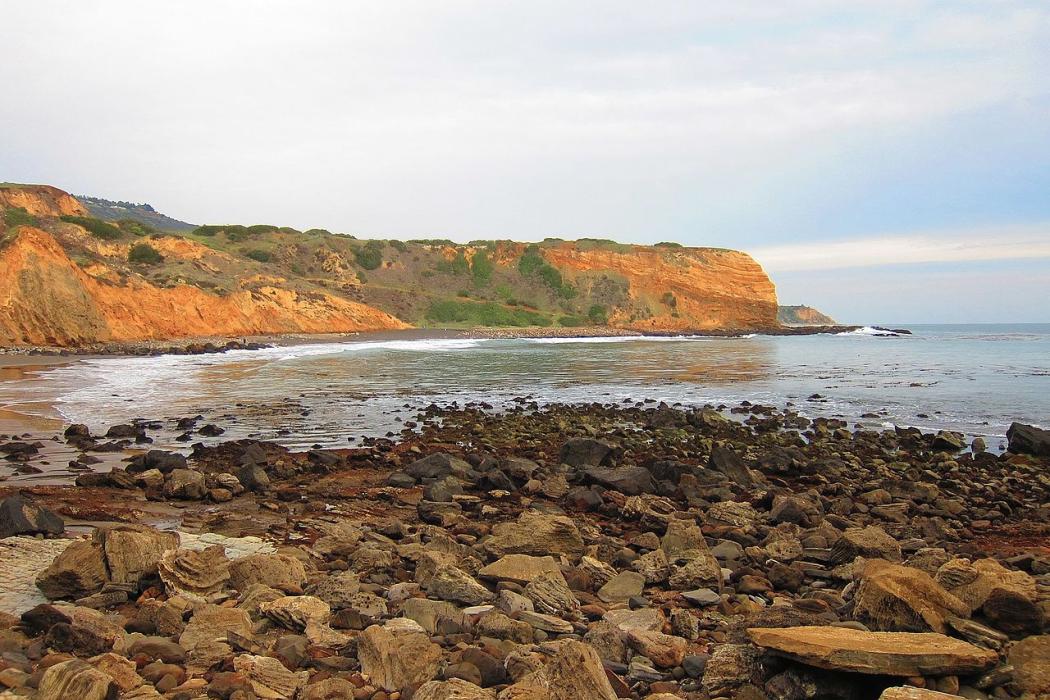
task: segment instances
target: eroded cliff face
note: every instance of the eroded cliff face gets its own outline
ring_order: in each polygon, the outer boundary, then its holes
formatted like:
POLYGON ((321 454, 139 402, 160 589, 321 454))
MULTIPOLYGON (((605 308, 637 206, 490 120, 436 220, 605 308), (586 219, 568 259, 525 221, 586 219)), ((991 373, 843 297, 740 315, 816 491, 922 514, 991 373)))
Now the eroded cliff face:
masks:
POLYGON ((624 251, 601 249, 585 250, 572 242, 544 249, 544 257, 570 279, 577 280, 588 274, 610 274, 627 282, 631 304, 613 310, 609 317, 610 326, 642 331, 678 331, 699 330, 750 331, 777 328, 777 299, 774 285, 758 263, 744 252, 709 248, 671 248, 640 246, 624 246, 624 251), (638 313, 635 309, 645 309, 647 313, 638 313))
POLYGON ((161 289, 140 278, 130 277, 121 284, 107 281, 107 271, 96 265, 92 276, 72 261, 50 233, 24 225, 14 230, 0 254, 0 344, 73 346, 86 343, 211 336, 231 336, 277 333, 326 333, 405 328, 407 324, 383 312, 360 303, 325 294, 305 294, 274 286, 260 286, 219 296, 185 284, 161 289))
POLYGON ((55 187, 44 185, 0 185, 0 210, 7 208, 22 208, 30 215, 44 217, 58 217, 64 215, 73 215, 82 216, 87 215, 87 211, 79 201, 67 193, 55 187))

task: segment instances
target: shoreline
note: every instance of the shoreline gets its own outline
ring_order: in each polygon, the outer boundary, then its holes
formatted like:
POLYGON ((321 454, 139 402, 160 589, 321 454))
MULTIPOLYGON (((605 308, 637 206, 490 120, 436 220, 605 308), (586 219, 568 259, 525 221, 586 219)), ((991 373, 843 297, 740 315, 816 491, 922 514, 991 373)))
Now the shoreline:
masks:
MULTIPOLYGON (((334 343, 358 340, 477 338, 482 339, 601 337, 635 336, 648 337, 666 337, 685 336, 730 338, 751 335, 788 336, 833 334, 851 332, 864 327, 855 325, 829 326, 788 326, 760 329, 688 330, 644 331, 611 327, 544 327, 411 328, 393 331, 362 331, 350 333, 301 334, 272 334, 248 336, 211 336, 176 339, 97 343, 66 347, 58 346, 0 346, 0 368, 32 363, 33 358, 90 358, 112 356, 151 356, 169 354, 205 354, 244 349, 250 350, 278 346, 292 346, 310 343, 334 343), (14 358, 31 358, 22 361, 14 358)), ((911 333, 904 329, 878 329, 898 335, 911 333)))

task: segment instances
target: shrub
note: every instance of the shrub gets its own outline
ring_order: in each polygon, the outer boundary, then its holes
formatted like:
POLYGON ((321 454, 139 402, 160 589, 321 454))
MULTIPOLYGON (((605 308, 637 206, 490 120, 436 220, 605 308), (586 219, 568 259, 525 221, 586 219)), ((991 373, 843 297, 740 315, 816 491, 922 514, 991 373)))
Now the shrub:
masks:
POLYGON ((478 250, 474 255, 471 261, 471 270, 475 285, 480 287, 488 284, 491 280, 494 268, 494 266, 486 251, 482 250, 478 250))
POLYGON ((603 306, 595 304, 589 308, 587 316, 591 323, 595 325, 605 325, 608 323, 608 319, 606 310, 603 306))
POLYGON ((23 208, 19 207, 4 210, 4 222, 7 227, 23 226, 21 225, 39 227, 39 220, 34 216, 30 214, 23 208))
POLYGON ((204 237, 214 237, 218 233, 223 231, 224 227, 213 225, 201 225, 192 231, 191 234, 204 237))
POLYGON ((128 261, 132 263, 152 265, 163 261, 163 256, 152 246, 147 243, 138 243, 131 248, 128 257, 128 261))
POLYGON ((312 228, 305 231, 303 235, 312 236, 328 236, 332 235, 330 231, 322 228, 312 228))
POLYGON ((572 285, 565 283, 560 272, 546 262, 539 247, 535 245, 529 245, 519 260, 518 267, 520 273, 525 276, 533 276, 538 277, 559 296, 565 299, 575 298, 578 292, 572 285))
POLYGON ((407 249, 407 244, 399 239, 392 239, 388 241, 388 244, 400 253, 404 253, 407 249))
POLYGON ((663 241, 665 242, 659 242, 655 244, 656 247, 679 248, 683 248, 682 244, 675 242, 663 241))
POLYGON ((367 270, 374 270, 380 267, 383 261, 382 254, 382 242, 372 240, 368 242, 365 246, 354 250, 355 259, 359 266, 367 270))
POLYGON ((451 267, 453 274, 460 275, 466 274, 469 270, 469 264, 466 259, 464 252, 461 249, 456 255, 451 262, 451 267))
POLYGON ((62 221, 75 224, 82 227, 95 237, 104 240, 117 240, 123 238, 123 232, 118 228, 111 224, 92 217, 86 217, 70 215, 64 215, 60 217, 62 221))
POLYGON ((270 252, 262 249, 252 249, 245 252, 244 255, 249 258, 258 262, 264 263, 268 263, 272 260, 272 256, 270 252))
POLYGON ((664 293, 661 297, 661 302, 666 305, 673 309, 677 307, 677 299, 673 292, 668 291, 664 293))
POLYGON ((493 302, 466 302, 450 300, 432 302, 425 316, 428 320, 441 323, 467 323, 479 326, 549 326, 551 322, 549 317, 543 314, 521 309, 510 309, 493 302))
POLYGON ((132 219, 121 219, 116 222, 117 227, 124 232, 139 236, 145 236, 157 233, 156 229, 150 225, 140 221, 132 219))
POLYGON ((561 326, 568 327, 578 327, 587 325, 587 319, 577 315, 564 315, 559 318, 558 322, 561 326))

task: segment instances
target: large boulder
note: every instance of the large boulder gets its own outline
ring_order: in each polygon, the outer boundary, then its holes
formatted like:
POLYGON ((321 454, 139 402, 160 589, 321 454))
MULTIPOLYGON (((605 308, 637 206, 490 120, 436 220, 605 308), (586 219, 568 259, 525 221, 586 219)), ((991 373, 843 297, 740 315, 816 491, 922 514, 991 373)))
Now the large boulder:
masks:
POLYGON ((542 573, 549 571, 558 571, 558 565, 554 558, 549 556, 531 556, 523 554, 509 554, 480 569, 478 573, 479 577, 499 581, 509 581, 523 585, 528 583, 542 573))
POLYGON ((1050 635, 1029 636, 1018 642, 1011 647, 1008 657, 1008 662, 1014 669, 1014 682, 1021 691, 1035 695, 1050 693, 1050 635))
POLYGON ((475 684, 458 678, 453 678, 446 681, 430 681, 422 685, 412 696, 413 700, 496 700, 496 691, 482 688, 475 684))
POLYGON ((564 554, 571 557, 578 557, 584 553, 585 547, 579 531, 574 521, 566 516, 547 515, 531 511, 524 511, 517 521, 499 523, 492 528, 492 536, 484 542, 484 548, 492 556, 500 557, 509 554, 526 554, 538 556, 557 554, 564 554))
POLYGON ((580 641, 567 640, 553 645, 553 656, 545 665, 521 677, 517 682, 500 693, 500 700, 532 699, 559 700, 615 700, 617 696, 610 683, 598 654, 593 648, 580 641))
POLYGON ((408 686, 425 683, 433 679, 437 674, 442 656, 441 648, 430 641, 426 634, 414 632, 396 634, 384 627, 374 625, 367 628, 359 637, 357 650, 362 672, 377 686, 387 691, 399 691, 408 686))
POLYGON ((982 672, 999 662, 995 652, 937 633, 870 632, 841 627, 823 626, 804 626, 791 628, 750 628, 747 633, 752 642, 777 654, 808 665, 829 670, 904 677, 921 676, 963 675, 982 672))
POLYGON ((970 614, 968 606, 943 588, 928 574, 920 570, 875 559, 867 561, 859 573, 861 580, 855 596, 854 617, 873 629, 885 631, 907 631, 914 632, 935 631, 943 634, 948 631, 947 619, 952 616, 966 617, 970 614))
POLYGON ((735 452, 728 448, 716 445, 712 449, 709 460, 709 468, 723 474, 735 483, 744 487, 754 486, 754 480, 746 464, 735 452))
POLYGON ((230 578, 229 563, 222 545, 213 545, 200 551, 185 549, 174 549, 166 551, 158 562, 158 573, 166 588, 169 595, 178 595, 196 602, 204 602, 207 597, 221 590, 230 578))
POLYGON ((591 438, 573 438, 564 443, 560 452, 560 459, 562 463, 577 467, 606 465, 616 452, 616 446, 611 443, 591 438))
POLYGON ((456 602, 467 605, 478 605, 493 600, 495 595, 467 573, 454 566, 447 565, 439 568, 423 585, 429 596, 445 601, 456 602))
POLYGON ((1027 572, 1008 570, 994 559, 982 559, 972 562, 962 559, 952 559, 939 567, 936 573, 936 580, 950 592, 966 604, 972 613, 980 611, 998 628, 1009 633, 1039 632, 1043 623, 1044 613, 1038 602, 1036 581, 1027 572))
POLYGON ((112 678, 81 659, 73 659, 52 665, 43 673, 35 697, 39 700, 69 700, 73 697, 77 700, 116 700, 119 694, 119 688, 112 678))
POLYGON ((472 469, 469 463, 452 455, 445 453, 435 453, 411 463, 403 470, 418 481, 426 479, 441 479, 449 476, 466 477, 471 474, 472 469))
POLYGON ((900 562, 902 557, 900 545, 895 539, 878 526, 872 525, 864 528, 848 528, 836 541, 832 548, 831 555, 831 561, 836 564, 849 563, 859 556, 871 559, 884 559, 889 561, 900 562))
POLYGON ((1050 457, 1050 430, 1041 429, 1036 427, 1014 422, 1007 431, 1009 451, 1016 454, 1026 454, 1044 457, 1050 457))
POLYGON ((119 584, 130 584, 138 586, 143 579, 157 575, 159 560, 166 551, 178 548, 180 539, 176 533, 162 531, 143 525, 124 524, 96 529, 92 536, 101 546, 104 553, 110 581, 119 584))
POLYGON ((299 690, 304 686, 309 675, 307 671, 295 672, 290 671, 276 658, 246 654, 242 654, 233 659, 234 670, 247 679, 255 696, 262 699, 278 699, 295 697, 299 690))
POLYGON ((592 482, 627 495, 639 495, 643 493, 652 493, 655 489, 655 483, 650 472, 643 467, 626 465, 615 467, 589 467, 584 472, 585 476, 592 482))
POLYGON ((302 587, 307 578, 305 568, 299 560, 285 554, 257 554, 233 560, 229 563, 230 584, 234 589, 243 592, 252 584, 260 584, 274 588, 302 587))
POLYGON ((36 578, 36 585, 48 599, 70 598, 75 599, 87 596, 99 591, 107 581, 107 573, 102 547, 96 542, 85 540, 78 540, 67 546, 36 578))
POLYGON ((0 539, 17 535, 42 534, 58 535, 64 531, 64 523, 61 517, 47 509, 36 505, 25 500, 21 492, 0 501, 0 539))

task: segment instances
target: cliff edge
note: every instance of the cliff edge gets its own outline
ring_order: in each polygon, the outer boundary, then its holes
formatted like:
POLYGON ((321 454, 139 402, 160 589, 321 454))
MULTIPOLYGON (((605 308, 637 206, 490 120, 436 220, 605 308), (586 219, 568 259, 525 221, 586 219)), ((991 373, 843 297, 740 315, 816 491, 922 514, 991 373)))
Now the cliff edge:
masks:
POLYGON ((748 254, 736 251, 665 244, 642 246, 595 239, 569 241, 550 239, 532 244, 501 240, 459 244, 446 240, 363 240, 317 228, 304 231, 268 225, 211 225, 178 232, 161 231, 144 221, 127 218, 106 221, 92 217, 76 198, 50 186, 0 185, 0 344, 73 346, 104 342, 288 333, 327 333, 419 327, 442 328, 521 326, 557 327, 600 326, 648 332, 749 332, 779 329, 774 283, 748 254))

